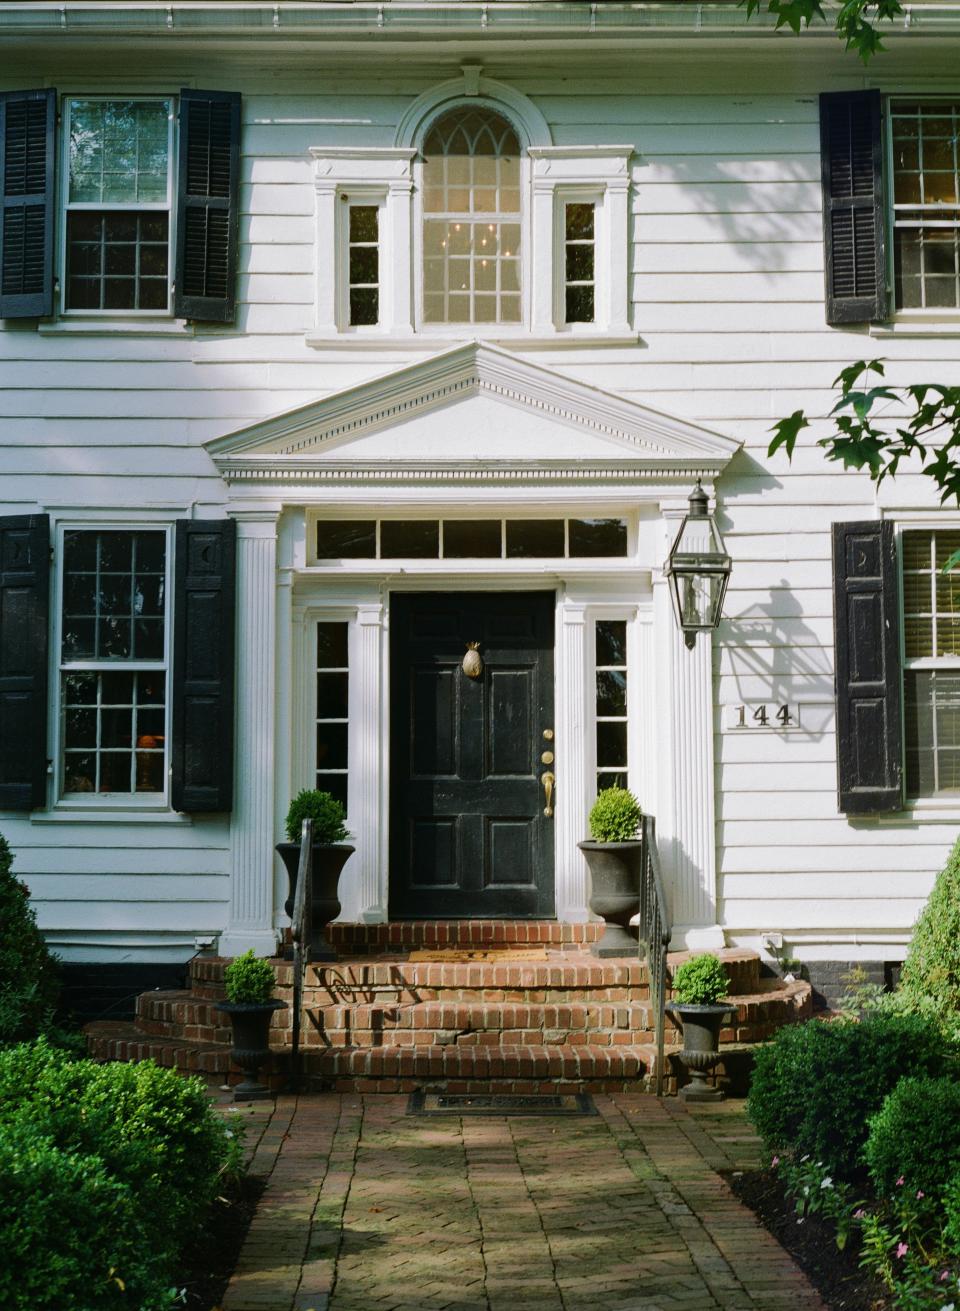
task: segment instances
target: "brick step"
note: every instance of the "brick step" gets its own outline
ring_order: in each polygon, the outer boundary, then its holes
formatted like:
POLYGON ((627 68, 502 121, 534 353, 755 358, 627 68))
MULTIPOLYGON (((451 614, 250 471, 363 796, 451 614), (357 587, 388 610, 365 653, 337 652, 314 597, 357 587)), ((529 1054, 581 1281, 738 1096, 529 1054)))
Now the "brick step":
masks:
POLYGON ((432 921, 391 922, 378 924, 336 923, 329 926, 329 938, 336 949, 348 954, 370 954, 385 950, 410 950, 444 948, 520 948, 538 945, 575 949, 597 941, 602 934, 604 926, 598 923, 567 924, 554 921, 500 920, 440 920, 432 921))
MULTIPOLYGON (((402 1047, 533 1044, 544 1045, 634 1045, 652 1041, 654 1024, 649 1000, 607 1003, 582 1000, 567 1004, 428 1001, 391 1004, 306 1003, 302 1040, 304 1047, 402 1047)), ((185 1038, 192 1041, 230 1043, 230 1024, 212 1001, 196 999, 189 991, 156 991, 139 997, 136 1026, 146 1036, 185 1038)), ((780 986, 772 979, 769 988, 755 995, 736 997, 737 1020, 723 1031, 723 1042, 753 1042, 765 1039, 782 1026, 810 1015, 810 988, 803 982, 780 986)), ((273 1045, 287 1046, 293 1018, 289 1007, 273 1017, 273 1045)), ((666 1044, 677 1048, 681 1042, 680 1030, 668 1021, 666 1044)))
MULTIPOLYGON (((343 1048, 306 1050, 303 1054, 303 1074, 311 1086, 360 1091, 410 1091, 422 1087, 454 1091, 555 1091, 641 1089, 653 1059, 652 1048, 646 1045, 607 1047, 592 1045, 559 1047, 516 1044, 497 1048, 433 1046, 418 1048, 343 1048)), ((96 1060, 153 1060, 168 1068, 238 1080, 240 1071, 231 1064, 228 1046, 146 1036, 133 1025, 99 1020, 87 1027, 89 1051, 96 1060)), ((275 1051, 261 1075, 275 1090, 284 1086, 289 1073, 289 1054, 275 1051)))

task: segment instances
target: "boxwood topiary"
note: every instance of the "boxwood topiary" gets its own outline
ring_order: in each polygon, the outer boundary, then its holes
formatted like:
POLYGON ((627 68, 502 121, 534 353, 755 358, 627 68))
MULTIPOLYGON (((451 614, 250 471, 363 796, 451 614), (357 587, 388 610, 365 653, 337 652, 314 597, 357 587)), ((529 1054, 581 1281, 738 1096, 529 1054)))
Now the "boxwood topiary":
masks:
POLYGON ((232 961, 224 971, 227 999, 230 1003, 245 1003, 250 1004, 265 1003, 271 999, 276 981, 273 967, 269 960, 256 957, 252 948, 232 961))
POLYGON ((869 1133, 864 1150, 864 1155, 879 1196, 894 1197, 901 1186, 909 1196, 922 1192, 931 1203, 943 1195, 952 1177, 960 1171, 960 1084, 952 1078, 907 1078, 902 1079, 884 1101, 882 1107, 869 1121, 869 1133))
POLYGON ((588 820, 591 837, 598 842, 622 842, 636 840, 642 817, 642 810, 635 796, 626 789, 612 787, 600 792, 589 814, 588 820))
POLYGON ((927 1001, 940 1015, 960 1015, 960 839, 958 839, 943 869, 938 876, 926 905, 915 926, 910 947, 901 972, 899 991, 907 1000, 927 1001))
POLYGON ((922 1076, 941 1077, 953 1073, 954 1057, 937 1027, 917 1016, 878 1012, 857 1023, 826 1023, 815 1020, 781 1030, 771 1043, 757 1050, 747 1106, 748 1114, 769 1149, 790 1150, 822 1160, 836 1174, 847 1177, 861 1165, 868 1117, 876 1112, 907 1070, 922 1076))
POLYGON ((328 845, 344 841, 348 836, 343 805, 328 792, 316 790, 304 789, 291 802, 285 821, 285 828, 289 842, 300 843, 303 819, 310 818, 314 821, 313 840, 315 844, 328 845))
POLYGON ((13 857, 7 841, 0 834, 0 1044, 15 1043, 32 1038, 50 1026, 59 994, 59 981, 55 962, 36 923, 35 913, 30 905, 28 888, 12 874, 13 857))
POLYGON ((703 953, 681 963, 673 973, 671 985, 673 1000, 682 1004, 710 1004, 718 1002, 729 993, 729 978, 723 963, 713 953, 703 953))

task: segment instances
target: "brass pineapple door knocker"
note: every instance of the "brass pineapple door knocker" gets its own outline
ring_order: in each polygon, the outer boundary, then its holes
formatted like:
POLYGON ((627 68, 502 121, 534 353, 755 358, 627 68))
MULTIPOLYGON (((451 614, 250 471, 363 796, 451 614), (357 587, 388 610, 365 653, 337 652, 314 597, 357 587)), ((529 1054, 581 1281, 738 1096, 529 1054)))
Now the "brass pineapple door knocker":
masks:
POLYGON ((473 641, 467 643, 467 650, 462 662, 462 670, 467 677, 474 679, 479 678, 483 670, 483 662, 479 652, 479 642, 473 641))

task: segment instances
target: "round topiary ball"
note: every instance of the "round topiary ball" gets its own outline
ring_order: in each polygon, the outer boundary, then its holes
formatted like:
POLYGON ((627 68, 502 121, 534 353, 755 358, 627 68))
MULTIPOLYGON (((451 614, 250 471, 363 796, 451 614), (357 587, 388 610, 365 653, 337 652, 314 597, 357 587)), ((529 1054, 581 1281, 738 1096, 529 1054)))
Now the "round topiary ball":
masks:
POLYGON ((592 838, 598 842, 623 842, 637 840, 643 813, 637 798, 629 791, 618 787, 601 790, 589 814, 588 822, 592 838))
POLYGON ((349 836, 345 823, 345 811, 343 805, 327 791, 304 789, 291 802, 285 821, 285 828, 289 842, 300 842, 303 819, 310 817, 313 821, 313 840, 315 844, 329 845, 341 842, 349 836))

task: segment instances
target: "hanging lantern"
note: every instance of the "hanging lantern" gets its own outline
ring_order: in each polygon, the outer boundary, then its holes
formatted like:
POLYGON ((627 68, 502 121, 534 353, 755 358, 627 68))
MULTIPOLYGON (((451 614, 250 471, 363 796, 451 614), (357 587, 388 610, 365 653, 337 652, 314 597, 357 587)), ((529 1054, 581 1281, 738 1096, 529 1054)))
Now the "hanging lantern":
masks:
POLYGON ((682 523, 665 566, 678 625, 683 632, 686 646, 693 649, 697 632, 715 629, 720 621, 723 602, 732 565, 721 535, 709 510, 708 498, 699 481, 689 498, 689 511, 682 523))
POLYGON ((462 662, 462 670, 466 676, 474 679, 479 678, 483 670, 483 661, 479 654, 479 642, 468 642, 467 650, 462 662))

